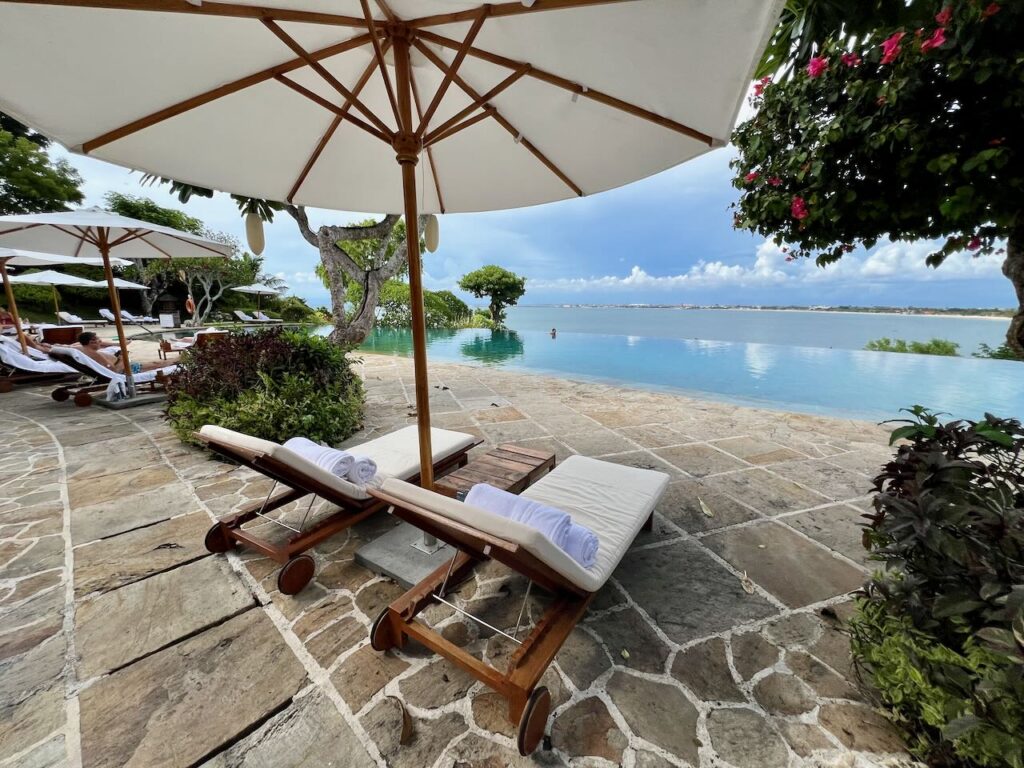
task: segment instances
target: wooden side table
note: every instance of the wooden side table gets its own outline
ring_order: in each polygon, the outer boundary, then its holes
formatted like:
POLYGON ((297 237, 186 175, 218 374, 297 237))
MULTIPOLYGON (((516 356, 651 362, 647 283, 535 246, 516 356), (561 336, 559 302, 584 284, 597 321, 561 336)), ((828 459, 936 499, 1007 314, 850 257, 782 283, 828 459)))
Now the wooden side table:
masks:
POLYGON ((519 494, 555 467, 555 453, 508 444, 502 444, 457 470, 434 482, 434 491, 454 497, 461 492, 468 492, 475 484, 486 483, 511 493, 519 494))

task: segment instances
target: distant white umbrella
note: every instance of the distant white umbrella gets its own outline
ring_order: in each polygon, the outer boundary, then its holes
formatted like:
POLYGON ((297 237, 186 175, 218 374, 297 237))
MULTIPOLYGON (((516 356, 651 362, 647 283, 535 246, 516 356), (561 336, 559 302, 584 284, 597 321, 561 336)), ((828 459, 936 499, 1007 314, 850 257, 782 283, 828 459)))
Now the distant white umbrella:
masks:
POLYGON ((346 211, 405 212, 422 485, 432 487, 432 462, 418 214, 509 209, 597 193, 655 174, 727 143, 755 68, 783 6, 783 0, 509 0, 486 4, 473 0, 295 0, 207 2, 196 0, 7 0, 0 3, 0 71, 20 73, 0 81, 0 109, 79 153, 188 183, 247 196, 346 211), (115 88, 104 87, 114 62, 124 62, 115 88))
POLYGON ((225 257, 231 255, 232 246, 186 232, 119 215, 95 207, 66 212, 0 216, 0 245, 52 252, 79 257, 99 257, 102 261, 121 351, 121 356, 129 396, 134 396, 134 383, 131 371, 126 338, 121 317, 120 303, 111 268, 111 251, 116 249, 118 256, 130 259, 225 257))
POLYGON ((55 311, 55 316, 59 316, 59 296, 57 292, 57 286, 65 286, 85 288, 94 288, 98 286, 94 281, 50 270, 43 271, 9 277, 11 284, 21 285, 48 286, 52 288, 55 311))
POLYGON ((238 292, 255 295, 257 296, 257 312, 260 308, 260 300, 263 295, 279 295, 279 290, 270 287, 259 283, 250 285, 235 287, 230 290, 238 292))
MULTIPOLYGON (((103 261, 99 258, 64 256, 37 252, 18 248, 0 247, 0 276, 3 282, 9 310, 12 316, 23 354, 27 354, 27 345, 7 271, 7 266, 18 266, 22 267, 76 264, 80 265, 103 266, 103 261)), ((114 266, 129 266, 131 262, 120 259, 111 258, 110 263, 114 266)))
MULTIPOLYGON (((129 290, 148 290, 149 286, 129 281, 122 278, 115 277, 113 280, 114 287, 118 289, 129 290)), ((101 287, 106 288, 108 284, 104 281, 97 281, 92 284, 96 287, 101 287)))

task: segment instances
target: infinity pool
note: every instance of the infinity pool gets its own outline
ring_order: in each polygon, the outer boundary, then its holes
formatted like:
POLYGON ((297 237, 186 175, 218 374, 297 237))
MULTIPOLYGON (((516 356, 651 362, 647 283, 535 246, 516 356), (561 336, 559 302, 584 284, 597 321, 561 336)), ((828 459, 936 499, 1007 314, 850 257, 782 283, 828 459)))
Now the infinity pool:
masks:
MULTIPOLYGON (((555 339, 543 332, 470 330, 429 332, 428 355, 432 360, 493 366, 684 393, 762 407, 872 419, 894 418, 900 409, 917 403, 962 418, 978 419, 986 412, 1008 417, 1024 418, 1024 364, 1012 361, 971 359, 764 344, 560 332, 555 339)), ((362 348, 368 352, 411 355, 411 332, 378 328, 362 348)))

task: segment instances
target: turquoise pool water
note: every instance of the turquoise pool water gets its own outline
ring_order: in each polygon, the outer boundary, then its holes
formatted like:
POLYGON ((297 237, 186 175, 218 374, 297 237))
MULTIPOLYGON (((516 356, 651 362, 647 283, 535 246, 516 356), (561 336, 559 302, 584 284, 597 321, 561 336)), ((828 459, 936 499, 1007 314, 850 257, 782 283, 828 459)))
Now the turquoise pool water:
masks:
MULTIPOLYGON (((963 418, 980 418, 985 411, 1003 416, 1024 417, 1024 365, 1018 362, 869 352, 858 350, 623 335, 559 332, 554 340, 544 331, 488 331, 487 330, 430 331, 428 353, 432 360, 493 366, 677 392, 756 406, 871 419, 895 418, 899 409, 916 403, 963 418)), ((373 353, 410 355, 412 334, 403 330, 378 329, 362 348, 373 353)))

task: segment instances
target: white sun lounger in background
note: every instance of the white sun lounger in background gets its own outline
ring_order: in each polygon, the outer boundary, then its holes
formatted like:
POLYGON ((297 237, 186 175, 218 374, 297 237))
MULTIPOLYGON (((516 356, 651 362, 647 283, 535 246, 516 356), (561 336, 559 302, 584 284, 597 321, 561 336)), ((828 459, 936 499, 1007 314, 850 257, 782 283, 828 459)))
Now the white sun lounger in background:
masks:
MULTIPOLYGON (((9 344, 5 339, 0 345, 0 392, 10 392, 17 385, 21 384, 55 382, 77 376, 77 371, 65 364, 47 358, 42 360, 22 353, 18 344, 9 344)), ((30 348, 30 352, 37 351, 30 348)))
POLYGON ((57 312, 59 318, 67 325, 105 325, 108 321, 104 319, 96 320, 86 320, 72 313, 64 311, 57 312))
POLYGON ((158 323, 159 319, 147 316, 136 316, 123 309, 121 311, 121 318, 126 321, 138 324, 145 323, 158 323))

